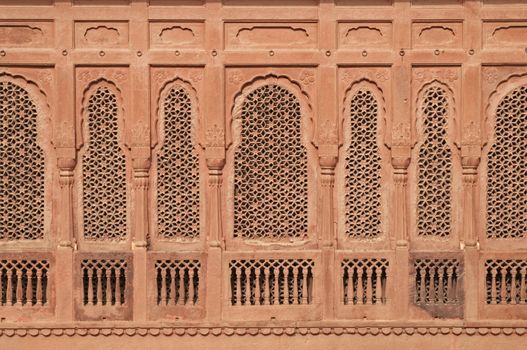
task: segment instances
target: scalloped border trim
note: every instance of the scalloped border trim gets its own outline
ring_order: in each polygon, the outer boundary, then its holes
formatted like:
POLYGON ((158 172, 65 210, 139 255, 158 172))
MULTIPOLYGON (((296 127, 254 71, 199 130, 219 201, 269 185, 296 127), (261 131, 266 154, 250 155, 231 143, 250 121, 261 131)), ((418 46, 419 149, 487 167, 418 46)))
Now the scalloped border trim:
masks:
POLYGON ((427 335, 479 335, 483 336, 488 335, 514 335, 522 336, 527 333, 527 328, 523 327, 398 327, 294 327, 204 327, 190 327, 186 328, 180 327, 138 328, 125 327, 89 328, 75 327, 77 328, 0 328, 0 335, 9 337, 42 336, 46 337, 53 336, 108 336, 112 335, 119 336, 195 336, 199 335, 204 336, 212 335, 217 336, 231 336, 235 335, 240 336, 273 335, 278 336, 285 335, 289 336, 298 335, 341 335, 348 334, 365 336, 366 335, 427 335))

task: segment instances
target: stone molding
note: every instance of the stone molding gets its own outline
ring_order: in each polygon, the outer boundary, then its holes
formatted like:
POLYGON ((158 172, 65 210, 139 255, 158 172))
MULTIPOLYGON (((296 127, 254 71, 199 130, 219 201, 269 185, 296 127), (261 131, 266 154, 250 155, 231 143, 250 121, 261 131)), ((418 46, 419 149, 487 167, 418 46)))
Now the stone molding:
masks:
POLYGON ((321 326, 315 327, 226 327, 222 326, 198 327, 172 326, 160 327, 146 325, 142 327, 128 327, 124 325, 103 327, 99 326, 69 325, 65 327, 55 326, 50 327, 40 326, 34 326, 24 327, 16 326, 0 328, 0 337, 5 336, 9 337, 66 336, 124 336, 178 336, 244 336, 249 335, 254 336, 261 335, 265 336, 272 335, 278 336, 309 335, 315 336, 322 335, 359 335, 363 336, 370 335, 374 336, 381 335, 387 336, 392 335, 400 336, 405 335, 411 336, 416 335, 445 335, 494 336, 503 335, 507 336, 514 335, 523 336, 527 334, 527 327, 508 327, 474 326, 469 327, 457 325, 447 325, 434 327, 398 326, 378 326, 326 327, 321 326))

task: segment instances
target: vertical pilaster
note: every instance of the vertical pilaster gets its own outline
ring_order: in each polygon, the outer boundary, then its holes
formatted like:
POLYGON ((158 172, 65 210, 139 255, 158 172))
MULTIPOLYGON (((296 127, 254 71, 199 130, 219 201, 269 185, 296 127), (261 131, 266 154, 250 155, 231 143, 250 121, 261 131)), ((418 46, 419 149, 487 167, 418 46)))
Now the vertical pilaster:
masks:
POLYGON ((203 125, 205 129, 205 143, 206 147, 205 154, 208 171, 207 198, 207 210, 206 214, 207 226, 207 262, 206 285, 206 304, 207 320, 212 321, 220 321, 222 313, 222 304, 225 299, 222 289, 223 284, 222 257, 222 252, 225 247, 225 238, 223 230, 222 195, 223 168, 225 164, 225 134, 224 95, 224 68, 222 59, 213 53, 223 48, 223 23, 218 14, 223 9, 220 1, 206 2, 206 35, 205 48, 211 54, 204 73, 207 84, 205 84, 205 96, 212 97, 204 100, 204 116, 203 125))
POLYGON ((410 101, 411 81, 411 67, 401 63, 393 67, 393 107, 391 161, 393 168, 394 187, 393 200, 393 230, 392 237, 396 241, 395 254, 395 264, 391 281, 397 284, 394 288, 395 317, 399 319, 407 319, 409 306, 409 244, 408 169, 411 158, 411 105, 410 101))
POLYGON ((149 302, 148 295, 147 257, 149 228, 148 199, 149 174, 151 162, 150 119, 149 99, 150 95, 149 67, 142 54, 148 49, 148 8, 145 2, 131 2, 131 11, 130 28, 131 48, 135 51, 130 68, 131 83, 131 113, 126 115, 129 135, 132 163, 132 213, 131 218, 132 222, 133 280, 133 320, 138 321, 146 321, 149 302))
POLYGON ((463 108, 461 159, 462 164, 463 204, 462 228, 464 245, 465 291, 465 319, 474 320, 478 315, 478 290, 480 286, 478 277, 479 265, 479 255, 477 221, 477 182, 478 168, 481 156, 480 113, 480 100, 470 91, 480 91, 481 87, 480 80, 480 66, 476 64, 465 65, 463 72, 464 89, 463 94, 464 110, 463 108))
POLYGON ((57 2, 55 6, 61 15, 56 21, 57 36, 56 41, 57 49, 56 56, 58 61, 55 68, 56 86, 56 114, 52 119, 54 142, 56 148, 57 164, 59 175, 58 180, 59 184, 58 199, 54 208, 54 225, 57 235, 55 239, 57 246, 55 254, 55 267, 56 315, 56 320, 66 322, 74 320, 74 267, 74 251, 76 239, 75 235, 73 194, 74 188, 74 172, 76 164, 75 127, 74 66, 70 60, 70 56, 73 40, 73 23, 71 19, 71 3, 57 2))

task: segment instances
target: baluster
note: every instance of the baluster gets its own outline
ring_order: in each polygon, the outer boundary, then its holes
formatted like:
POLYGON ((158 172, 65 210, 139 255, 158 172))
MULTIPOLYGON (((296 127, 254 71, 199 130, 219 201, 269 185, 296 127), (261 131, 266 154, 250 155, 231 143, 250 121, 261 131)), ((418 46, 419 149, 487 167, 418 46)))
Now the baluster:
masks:
POLYGON ((273 300, 274 298, 273 305, 279 305, 280 301, 280 280, 279 276, 280 274, 280 270, 278 266, 275 266, 274 269, 274 277, 273 275, 274 281, 274 293, 273 300))
POLYGON ((451 302, 455 301, 455 294, 454 296, 455 290, 453 278, 454 276, 454 268, 450 265, 447 269, 447 302, 451 302))
POLYGON ((444 297, 444 278, 445 266, 442 266, 438 268, 438 299, 439 303, 443 303, 445 302, 444 297))
POLYGON ((381 269, 381 287, 382 303, 384 304, 387 302, 386 287, 388 283, 388 277, 389 279, 388 273, 388 269, 385 265, 384 270, 384 284, 383 286, 382 271, 381 269))
POLYGON ((167 269, 162 267, 161 268, 161 289, 160 294, 161 292, 161 296, 160 300, 162 305, 166 305, 167 303, 167 269))
POLYGON ((381 279, 382 275, 382 267, 378 265, 376 267, 375 265, 376 282, 375 301, 376 304, 381 304, 383 299, 382 294, 382 283, 381 279))
POLYGON ((96 272, 97 284, 97 290, 96 294, 97 302, 98 305, 103 305, 102 292, 102 268, 98 268, 96 272))
POLYGON ((252 292, 251 291, 251 267, 246 265, 244 270, 245 276, 245 296, 244 305, 250 305, 252 304, 251 299, 252 292))
POLYGON ((527 266, 526 268, 525 266, 521 268, 521 278, 520 297, 520 304, 524 304, 526 303, 525 298, 526 300, 526 286, 525 281, 527 270, 527 266))
POLYGON ((263 287, 262 285, 263 291, 263 305, 269 305, 270 303, 269 297, 270 295, 270 270, 268 266, 265 266, 264 270, 263 287))
POLYGON ((371 303, 372 305, 372 297, 373 299, 372 292, 372 267, 370 266, 366 266, 366 278, 367 276, 366 285, 366 304, 370 305, 371 303))
POLYGON ((172 286, 171 291, 171 296, 173 299, 173 303, 176 304, 177 304, 178 297, 177 292, 178 291, 177 286, 177 278, 176 269, 174 266, 174 268, 169 270, 169 273, 171 277, 171 284, 172 286))
POLYGON ((302 295, 302 304, 307 305, 309 302, 309 297, 308 293, 309 293, 308 287, 309 281, 309 269, 307 266, 303 267, 302 268, 303 275, 303 279, 302 290, 303 288, 302 295))
POLYGON ((502 268, 500 271, 501 275, 500 295, 500 302, 501 304, 505 304, 507 303, 506 298, 507 294, 506 281, 507 270, 506 268, 502 268))
MULTIPOLYGON (((346 265, 343 270, 343 276, 342 280, 343 284, 343 302, 346 306, 349 302, 349 298, 348 294, 350 281, 351 279, 349 273, 349 267, 350 266, 346 265)), ((303 282, 303 291, 305 286, 307 274, 304 272, 305 268, 303 268, 304 277, 303 282)), ((303 298, 302 302, 304 305, 304 299, 305 295, 303 293, 303 298)))
POLYGON ((34 272, 32 268, 28 268, 26 274, 27 281, 26 288, 26 304, 30 306, 32 306, 33 296, 33 292, 32 283, 34 272))
POLYGON ((497 279, 496 281, 497 273, 497 268, 495 267, 493 267, 491 271, 492 276, 491 289, 491 300, 490 304, 497 304, 497 279))
POLYGON ((241 267, 236 267, 235 271, 236 273, 236 305, 242 305, 242 298, 241 294, 242 292, 241 281, 242 283, 241 274, 241 267))
POLYGON ((113 266, 105 269, 106 288, 105 297, 105 301, 106 305, 112 305, 112 297, 111 282, 111 278, 112 270, 114 270, 114 266, 113 266))
POLYGON ((186 271, 180 266, 178 270, 179 272, 179 293, 178 304, 185 305, 186 301, 185 299, 186 295, 185 290, 185 279, 186 271))
POLYGON ((94 274, 93 269, 87 269, 88 279, 88 286, 87 290, 88 294, 88 305, 94 305, 94 300, 93 289, 94 285, 93 276, 94 274))
POLYGON ((293 304, 295 304, 295 305, 299 304, 298 282, 298 280, 299 267, 295 266, 293 269, 293 304))
POLYGON ((357 265, 357 275, 358 279, 357 290, 357 304, 364 304, 364 288, 363 281, 364 267, 361 265, 357 265))
POLYGON ((195 271, 193 266, 191 265, 189 268, 189 303, 188 301, 189 304, 194 305, 195 297, 195 290, 194 285, 195 271))
POLYGON ((261 266, 257 266, 255 269, 255 289, 256 287, 255 296, 255 303, 256 305, 260 305, 261 303, 261 294, 262 296, 261 289, 260 280, 261 270, 261 266))
POLYGON ((12 283, 12 276, 14 273, 15 272, 11 269, 12 270, 8 269, 6 270, 7 274, 7 281, 6 300, 6 305, 13 305, 12 294, 13 290, 12 283))
POLYGON ((424 266, 423 265, 420 269, 420 288, 419 293, 420 303, 422 304, 426 304, 426 270, 424 266))
POLYGON ((37 270, 36 277, 37 277, 36 286, 36 305, 43 305, 44 298, 43 291, 42 281, 43 271, 41 270, 37 270))
POLYGON ((3 302, 3 289, 4 285, 3 283, 4 269, 0 267, 0 306, 4 305, 3 302))
POLYGON ((121 305, 121 286, 120 282, 121 280, 121 276, 122 270, 120 265, 117 265, 115 269, 115 304, 117 305, 121 305))
POLYGON ((16 284, 16 294, 14 304, 18 304, 22 305, 23 300, 22 299, 23 292, 22 289, 22 274, 23 274, 21 269, 17 269, 16 272, 17 283, 16 284))
POLYGON ((429 295, 429 302, 433 304, 437 301, 436 298, 435 286, 436 268, 435 266, 430 266, 429 269, 429 281, 430 281, 428 293, 429 295))
POLYGON ((292 302, 292 287, 289 283, 291 274, 290 267, 291 266, 286 266, 288 267, 284 267, 284 304, 291 304, 292 302), (287 297, 286 294, 286 287, 287 289, 287 297))
POLYGON ((511 269, 511 304, 516 304, 516 292, 517 294, 516 282, 517 266, 513 266, 511 269))

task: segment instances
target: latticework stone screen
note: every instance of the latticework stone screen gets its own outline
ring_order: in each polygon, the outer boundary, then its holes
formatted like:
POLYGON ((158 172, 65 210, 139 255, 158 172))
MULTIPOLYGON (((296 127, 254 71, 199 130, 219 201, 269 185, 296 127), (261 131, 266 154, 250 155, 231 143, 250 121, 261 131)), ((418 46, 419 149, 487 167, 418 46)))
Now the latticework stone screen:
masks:
POLYGON ((118 99, 115 93, 107 87, 101 86, 88 98, 86 109, 87 148, 82 158, 82 166, 84 238, 88 240, 121 240, 126 238, 127 230, 126 160, 119 141, 120 132, 118 119, 119 115, 118 99))
POLYGON ((301 239, 307 235, 307 204, 308 200, 307 153, 302 141, 302 119, 300 102, 293 93, 278 85, 266 85, 256 89, 247 95, 242 105, 240 142, 235 152, 234 175, 234 236, 246 239, 268 239, 275 240, 292 238, 301 239))
POLYGON ((193 134, 193 120, 194 116, 191 98, 188 92, 182 87, 176 85, 171 87, 163 102, 163 145, 156 154, 157 164, 157 215, 159 235, 166 239, 177 239, 192 240, 198 238, 200 233, 200 220, 199 161, 193 134))
POLYGON ((418 221, 417 225, 418 235, 423 236, 440 238, 449 236, 451 232, 452 155, 448 139, 449 115, 450 108, 447 90, 440 86, 430 86, 423 93, 419 108, 422 119, 422 142, 419 149, 418 168, 418 221))
POLYGON ((44 192, 45 160, 44 153, 38 142, 38 130, 37 126, 38 112, 35 102, 24 88, 10 81, 0 80, 0 157, 1 161, 0 174, 0 240, 9 241, 42 239, 44 234, 44 192))

